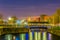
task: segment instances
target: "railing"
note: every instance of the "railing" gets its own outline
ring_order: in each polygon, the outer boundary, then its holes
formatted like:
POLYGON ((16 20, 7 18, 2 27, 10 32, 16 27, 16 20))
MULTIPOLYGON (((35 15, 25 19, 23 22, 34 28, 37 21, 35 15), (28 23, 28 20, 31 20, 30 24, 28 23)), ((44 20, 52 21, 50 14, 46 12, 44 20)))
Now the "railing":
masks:
POLYGON ((15 24, 0 24, 0 28, 19 28, 26 27, 27 25, 28 28, 32 26, 35 27, 42 27, 43 26, 51 29, 56 27, 60 27, 60 26, 52 24, 30 24, 26 25, 22 24, 21 25, 15 24))
POLYGON ((26 25, 22 25, 14 24, 0 24, 0 28, 21 28, 25 26, 26 25))

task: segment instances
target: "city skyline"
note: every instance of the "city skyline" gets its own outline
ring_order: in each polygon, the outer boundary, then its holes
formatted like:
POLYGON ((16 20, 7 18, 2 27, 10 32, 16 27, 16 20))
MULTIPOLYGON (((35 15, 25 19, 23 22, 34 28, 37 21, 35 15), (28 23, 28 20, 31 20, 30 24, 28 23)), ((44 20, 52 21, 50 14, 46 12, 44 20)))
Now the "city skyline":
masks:
POLYGON ((15 15, 19 18, 22 17, 33 16, 37 16, 41 14, 51 15, 55 12, 57 8, 60 8, 60 1, 59 3, 60 0, 51 0, 53 1, 49 0, 0 0, 0 14, 4 15, 5 18, 15 15))

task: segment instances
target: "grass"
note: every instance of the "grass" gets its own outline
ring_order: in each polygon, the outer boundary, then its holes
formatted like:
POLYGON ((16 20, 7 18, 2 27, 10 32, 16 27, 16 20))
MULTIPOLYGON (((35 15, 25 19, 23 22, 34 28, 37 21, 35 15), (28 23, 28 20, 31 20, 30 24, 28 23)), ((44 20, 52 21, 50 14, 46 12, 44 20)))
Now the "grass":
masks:
POLYGON ((56 30, 60 30, 60 26, 55 27, 57 26, 54 27, 51 29, 56 30))

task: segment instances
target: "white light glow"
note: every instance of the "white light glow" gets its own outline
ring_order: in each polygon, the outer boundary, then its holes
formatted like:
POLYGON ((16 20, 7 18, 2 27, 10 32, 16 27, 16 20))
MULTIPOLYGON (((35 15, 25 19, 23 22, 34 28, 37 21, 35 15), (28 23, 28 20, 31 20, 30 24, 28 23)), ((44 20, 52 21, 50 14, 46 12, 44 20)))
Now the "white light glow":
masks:
POLYGON ((16 21, 17 24, 21 24, 21 21, 19 20, 16 21))
POLYGON ((9 17, 8 20, 11 20, 13 18, 9 17))

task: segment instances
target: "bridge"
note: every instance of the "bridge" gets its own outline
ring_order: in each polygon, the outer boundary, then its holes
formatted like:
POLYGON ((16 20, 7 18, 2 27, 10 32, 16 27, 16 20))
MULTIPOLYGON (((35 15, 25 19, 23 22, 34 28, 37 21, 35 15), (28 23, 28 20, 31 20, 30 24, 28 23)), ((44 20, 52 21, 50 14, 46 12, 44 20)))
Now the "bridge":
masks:
POLYGON ((47 40, 46 37, 47 34, 46 34, 47 32, 53 34, 54 35, 60 36, 60 29, 58 29, 58 28, 60 28, 60 26, 57 26, 53 24, 29 24, 29 25, 23 25, 23 24, 22 25, 14 24, 14 25, 10 25, 10 24, 2 24, 2 25, 0 24, 0 36, 5 34, 26 33, 27 32, 29 33, 29 40, 33 40, 33 38, 31 33, 33 31, 35 32, 35 40, 41 39, 42 40, 41 38, 39 38, 40 36, 37 36, 38 37, 38 39, 36 38, 37 30, 39 35, 41 35, 42 32, 45 32, 44 34, 45 36, 43 38, 45 38, 45 39, 43 39, 43 40, 47 40), (56 29, 57 28, 57 29, 56 29), (31 37, 32 37, 32 38, 31 37))

